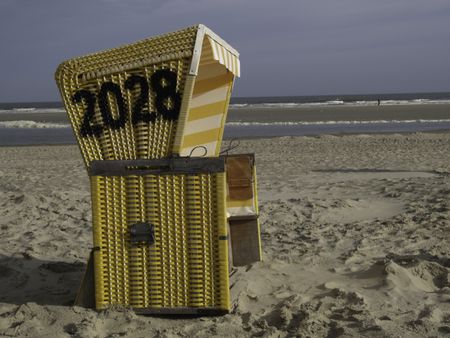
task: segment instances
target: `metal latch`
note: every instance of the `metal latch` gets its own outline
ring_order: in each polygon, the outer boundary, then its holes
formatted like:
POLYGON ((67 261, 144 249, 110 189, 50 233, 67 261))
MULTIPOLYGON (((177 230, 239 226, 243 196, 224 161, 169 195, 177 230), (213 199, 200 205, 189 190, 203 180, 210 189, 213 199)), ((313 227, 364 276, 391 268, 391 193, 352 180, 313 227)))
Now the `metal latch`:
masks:
POLYGON ((152 245, 155 241, 154 233, 154 229, 153 224, 149 223, 139 222, 141 223, 136 223, 130 226, 130 239, 132 244, 136 244, 140 242, 144 242, 149 245, 152 245))

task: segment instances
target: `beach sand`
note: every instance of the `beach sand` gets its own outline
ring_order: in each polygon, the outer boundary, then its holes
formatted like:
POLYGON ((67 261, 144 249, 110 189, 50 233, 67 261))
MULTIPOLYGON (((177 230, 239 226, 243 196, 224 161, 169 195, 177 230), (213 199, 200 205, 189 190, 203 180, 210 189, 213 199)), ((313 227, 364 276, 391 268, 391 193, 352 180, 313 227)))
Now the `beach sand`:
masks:
POLYGON ((236 152, 256 152, 264 261, 238 269, 232 291, 234 301, 232 312, 226 316, 182 319, 138 316, 128 309, 113 309, 101 312, 72 306, 91 246, 91 208, 87 175, 77 146, 25 147, 0 147, 0 337, 248 337, 434 337, 450 335, 450 133, 434 134, 370 135, 303 137, 291 137, 242 141, 236 152))

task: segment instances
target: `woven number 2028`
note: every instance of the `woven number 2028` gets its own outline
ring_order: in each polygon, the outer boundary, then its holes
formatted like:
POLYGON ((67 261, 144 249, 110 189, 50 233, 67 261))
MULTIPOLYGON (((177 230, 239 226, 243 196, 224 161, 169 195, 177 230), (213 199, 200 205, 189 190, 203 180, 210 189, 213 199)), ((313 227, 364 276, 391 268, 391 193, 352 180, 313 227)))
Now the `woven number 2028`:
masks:
MULTIPOLYGON (((124 127, 129 116, 124 99, 119 85, 111 82, 103 83, 97 96, 93 93, 87 90, 79 90, 74 95, 72 100, 76 103, 81 103, 84 101, 86 108, 80 127, 80 133, 82 137, 93 136, 100 136, 106 127, 116 130, 124 127), (118 111, 118 118, 113 118, 108 98, 108 94, 111 94, 115 99, 118 111), (98 104, 103 122, 103 124, 96 124, 93 122, 96 100, 98 100, 98 104)), ((132 124, 136 124, 140 122, 152 122, 156 120, 158 113, 166 120, 175 120, 178 118, 181 104, 181 95, 176 91, 177 77, 175 72, 166 69, 157 71, 150 77, 150 82, 155 93, 155 100, 156 112, 150 112, 144 113, 144 107, 148 104, 148 100, 150 88, 146 78, 136 75, 130 76, 125 82, 125 88, 131 91, 138 86, 140 90, 139 94, 131 109, 132 124)))

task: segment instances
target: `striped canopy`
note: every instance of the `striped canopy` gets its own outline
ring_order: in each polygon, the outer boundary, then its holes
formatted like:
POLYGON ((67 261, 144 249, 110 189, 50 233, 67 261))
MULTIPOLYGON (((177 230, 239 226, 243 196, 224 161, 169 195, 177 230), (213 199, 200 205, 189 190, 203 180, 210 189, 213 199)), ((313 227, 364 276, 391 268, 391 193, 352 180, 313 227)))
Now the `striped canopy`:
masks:
POLYGON ((192 95, 183 126, 183 132, 175 142, 179 146, 178 153, 182 156, 202 156, 213 157, 219 155, 229 102, 235 76, 240 77, 240 68, 239 53, 225 41, 207 27, 200 24, 195 49, 200 55, 193 57, 193 66, 190 73, 196 75, 192 95))
POLYGON ((217 42, 211 37, 207 36, 209 44, 210 44, 214 60, 219 61, 219 63, 223 65, 236 76, 240 78, 240 64, 239 57, 231 51, 217 42))

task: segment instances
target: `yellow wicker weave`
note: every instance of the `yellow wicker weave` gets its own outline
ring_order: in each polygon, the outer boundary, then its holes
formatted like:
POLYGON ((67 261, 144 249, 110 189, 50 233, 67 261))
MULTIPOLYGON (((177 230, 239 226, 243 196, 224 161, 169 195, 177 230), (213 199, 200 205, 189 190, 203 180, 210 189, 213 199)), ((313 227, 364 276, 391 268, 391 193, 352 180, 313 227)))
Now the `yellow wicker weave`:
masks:
MULTIPOLYGON (((60 65, 55 76, 87 168, 92 160, 156 159, 173 154, 189 155, 196 146, 201 145, 207 150, 207 156, 218 156, 232 87, 235 75, 240 75, 238 53, 205 26, 199 25, 120 47, 68 60, 60 65)), ((198 155, 194 151, 193 156, 203 156, 201 151, 198 155)))
POLYGON ((93 209, 95 289, 97 310, 117 304, 152 313, 158 312, 191 313, 202 311, 228 311, 230 307, 228 269, 228 238, 226 222, 226 184, 224 172, 194 174, 154 174, 115 176, 103 175, 91 176, 91 185, 93 209), (130 236, 130 226, 140 222, 150 222, 154 227, 154 244, 132 243, 130 236))
MULTIPOLYGON (((93 160, 102 160, 144 158, 156 158, 168 155, 174 138, 176 123, 167 120, 160 116, 152 123, 139 122, 135 126, 128 122, 123 128, 115 129, 105 124, 98 104, 94 104, 94 114, 89 120, 90 125, 102 126, 103 132, 100 136, 85 136, 81 135, 80 127, 85 117, 88 103, 86 99, 75 102, 74 98, 77 92, 84 90, 98 95, 102 84, 109 82, 118 85, 121 89, 127 110, 127 122, 132 120, 132 105, 135 105, 140 92, 137 85, 131 90, 125 89, 125 81, 134 74, 149 79, 157 70, 166 69, 172 70, 177 76, 177 92, 183 92, 187 70, 190 64, 197 29, 193 27, 179 32, 173 33, 125 46, 73 59, 61 64, 56 73, 56 79, 86 164, 93 160)), ((147 99, 148 104, 142 108, 142 113, 147 114, 154 110, 155 92, 149 91, 147 99)), ((108 94, 109 105, 113 118, 118 119, 118 106, 111 94, 108 94)))

